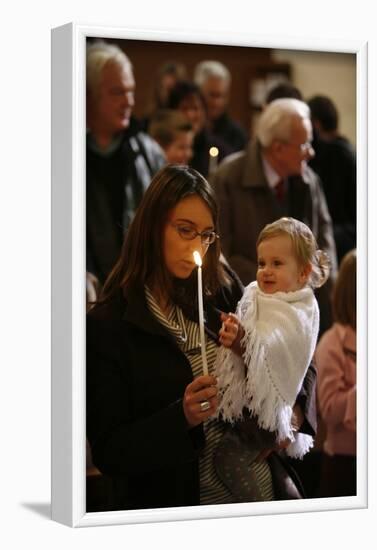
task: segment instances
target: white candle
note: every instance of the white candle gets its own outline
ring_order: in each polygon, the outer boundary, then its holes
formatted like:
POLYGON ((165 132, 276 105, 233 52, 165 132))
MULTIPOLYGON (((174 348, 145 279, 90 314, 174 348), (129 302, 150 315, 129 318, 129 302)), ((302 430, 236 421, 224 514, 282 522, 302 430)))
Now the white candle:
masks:
POLYGON ((208 368, 206 354, 205 338, 204 323, 203 302, 202 283, 202 260, 198 251, 194 251, 193 256, 196 263, 198 267, 198 298, 199 320, 200 335, 201 345, 201 350, 203 369, 203 374, 208 376, 208 368))
POLYGON ((216 170, 218 161, 218 156, 219 152, 218 148, 213 146, 209 150, 209 168, 208 173, 209 175, 213 173, 216 170))

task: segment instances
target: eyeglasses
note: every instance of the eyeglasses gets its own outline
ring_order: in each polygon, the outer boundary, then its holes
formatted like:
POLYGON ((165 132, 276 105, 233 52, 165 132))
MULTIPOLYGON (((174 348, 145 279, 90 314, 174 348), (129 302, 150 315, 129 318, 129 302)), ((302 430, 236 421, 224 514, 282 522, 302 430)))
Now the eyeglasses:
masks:
POLYGON ((283 141, 282 143, 283 143, 287 146, 296 147, 294 148, 300 149, 301 153, 305 153, 309 151, 313 148, 312 143, 309 141, 302 144, 297 144, 283 141))
POLYGON ((200 233, 194 229, 188 226, 171 223, 172 227, 174 227, 182 239, 187 240, 194 240, 198 236, 200 236, 202 245, 208 246, 214 243, 219 237, 214 231, 204 231, 200 233))

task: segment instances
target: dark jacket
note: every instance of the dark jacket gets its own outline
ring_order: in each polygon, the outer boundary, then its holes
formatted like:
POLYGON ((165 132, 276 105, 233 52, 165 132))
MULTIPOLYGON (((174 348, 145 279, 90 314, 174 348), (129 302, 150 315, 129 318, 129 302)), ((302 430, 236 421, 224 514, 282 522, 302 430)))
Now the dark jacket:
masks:
POLYGON ((310 164, 314 171, 320 176, 333 224, 338 257, 338 263, 347 252, 356 247, 356 154, 350 142, 342 136, 337 136, 330 140, 323 140, 314 134, 313 146, 316 153, 310 164))
POLYGON ((91 140, 87 139, 86 159, 86 271, 91 272, 103 283, 119 256, 125 233, 137 207, 154 174, 165 164, 165 159, 159 145, 146 134, 133 128, 122 133, 121 140, 118 147, 107 155, 100 154, 89 144, 91 140))
POLYGON ((225 142, 230 148, 232 152, 236 152, 244 149, 247 143, 247 135, 244 129, 236 122, 232 119, 230 117, 227 113, 224 113, 214 121, 213 120, 212 129, 213 134, 225 142))
MULTIPOLYGON (((205 443, 204 433, 201 425, 193 429, 188 429, 182 406, 182 398, 186 387, 193 379, 191 368, 188 360, 167 330, 157 322, 149 310, 142 290, 137 290, 125 301, 121 294, 109 304, 95 307, 88 315, 87 326, 87 434, 92 450, 94 465, 112 479, 114 492, 113 499, 113 509, 131 509, 199 505, 199 485, 198 456, 205 443)), ((234 311, 243 289, 239 281, 234 276, 232 289, 222 289, 214 300, 205 306, 208 337, 216 338, 220 324, 218 309, 225 311, 234 311)), ((315 370, 310 369, 299 399, 306 417, 304 429, 313 435, 315 431, 316 416, 315 401, 315 370)))

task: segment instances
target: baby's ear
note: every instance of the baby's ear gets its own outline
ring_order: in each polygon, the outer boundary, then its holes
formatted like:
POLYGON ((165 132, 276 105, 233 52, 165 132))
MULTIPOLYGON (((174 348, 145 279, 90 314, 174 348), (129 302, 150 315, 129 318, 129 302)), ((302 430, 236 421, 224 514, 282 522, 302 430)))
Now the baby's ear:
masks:
POLYGON ((306 283, 312 271, 312 265, 313 264, 309 263, 307 264, 301 268, 300 277, 300 279, 302 283, 306 283))

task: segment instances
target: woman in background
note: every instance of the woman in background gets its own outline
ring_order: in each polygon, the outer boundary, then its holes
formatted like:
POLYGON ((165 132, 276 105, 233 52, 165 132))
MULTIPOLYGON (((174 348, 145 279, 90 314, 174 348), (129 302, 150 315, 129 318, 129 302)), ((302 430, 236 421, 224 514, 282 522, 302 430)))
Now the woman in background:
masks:
POLYGON ((343 258, 333 292, 333 303, 334 323, 331 329, 325 332, 319 342, 315 355, 318 373, 318 398, 319 410, 326 428, 326 432, 319 496, 323 497, 356 495, 356 249, 353 249, 343 258))
POLYGON ((190 81, 180 81, 171 89, 168 101, 168 108, 180 111, 191 124, 194 132, 193 150, 193 154, 189 165, 206 177, 215 169, 215 165, 210 161, 210 148, 216 148, 218 153, 215 162, 216 165, 226 156, 232 153, 232 149, 220 138, 207 128, 207 107, 203 96, 198 86, 190 81))

